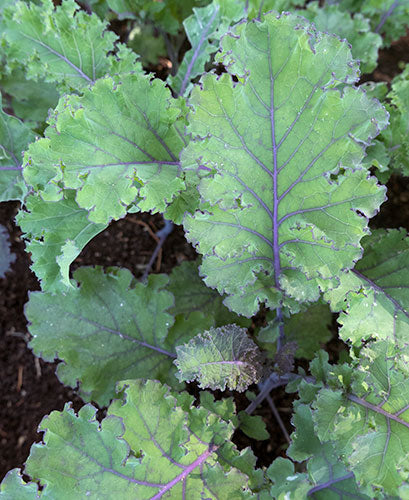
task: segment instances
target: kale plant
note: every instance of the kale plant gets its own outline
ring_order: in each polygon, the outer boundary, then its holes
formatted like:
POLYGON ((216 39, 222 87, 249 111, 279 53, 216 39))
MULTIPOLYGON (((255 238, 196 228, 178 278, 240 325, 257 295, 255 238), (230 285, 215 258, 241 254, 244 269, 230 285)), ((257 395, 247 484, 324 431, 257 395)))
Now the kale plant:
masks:
MULTIPOLYGON (((400 36, 409 16, 408 2, 327 2, 322 6, 297 0, 202 0, 149 2, 144 0, 64 0, 57 7, 49 0, 5 1, 1 7, 1 85, 6 112, 1 113, 0 200, 20 200, 18 219, 41 291, 31 292, 25 310, 31 336, 29 347, 46 361, 59 360, 57 375, 65 385, 75 388, 86 404, 76 414, 69 404, 42 419, 43 442, 34 444, 23 471, 10 470, 0 487, 0 499, 274 499, 409 498, 409 238, 405 229, 368 229, 368 224, 387 197, 384 183, 391 174, 409 175, 409 72, 407 67, 391 84, 359 84, 360 70, 368 73, 376 67, 378 49, 400 36), (161 213, 165 221, 153 259, 173 225, 180 225, 199 255, 196 262, 183 262, 168 275, 145 272, 140 280, 123 268, 80 267, 72 274, 70 267, 87 243, 114 221, 136 212, 161 213), (282 427, 270 390, 282 386, 295 395, 290 442, 282 457, 271 456, 269 468, 259 466, 251 448, 238 449, 231 438, 238 428, 253 440, 272 439, 259 415, 252 415, 265 399, 282 427), (339 362, 330 361, 324 345, 331 337, 328 325, 336 313, 340 337, 348 346, 339 362), (143 65, 165 50, 173 69, 166 82, 145 71, 143 65), (237 411, 231 392, 250 388, 246 411, 237 411), (122 22, 130 36, 124 45, 109 28, 108 21, 122 22), (97 406, 107 409, 103 419, 96 419, 97 406), (139 59, 134 49, 153 47, 139 59), (211 390, 225 391, 217 400, 211 390)), ((12 260, 1 228, 0 276, 12 260)))

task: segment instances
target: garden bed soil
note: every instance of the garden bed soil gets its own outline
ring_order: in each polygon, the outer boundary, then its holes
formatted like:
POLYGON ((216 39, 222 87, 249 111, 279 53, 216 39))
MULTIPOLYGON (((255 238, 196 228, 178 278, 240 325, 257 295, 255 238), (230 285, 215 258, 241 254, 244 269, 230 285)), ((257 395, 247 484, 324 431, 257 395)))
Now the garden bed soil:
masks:
MULTIPOLYGON (((0 365, 1 381, 0 404, 0 481, 8 470, 22 466, 28 455, 32 443, 41 441, 41 434, 35 432, 43 416, 54 410, 62 410, 66 401, 72 401, 75 409, 80 408, 83 403, 73 390, 62 385, 54 374, 56 365, 36 359, 27 347, 29 336, 23 312, 28 290, 39 290, 38 282, 29 268, 30 258, 25 252, 20 230, 13 222, 18 209, 17 202, 0 203, 0 222, 9 230, 12 249, 16 256, 16 260, 4 279, 0 280, 0 365)), ((73 270, 80 265, 120 266, 129 268, 136 277, 141 276, 156 244, 148 228, 153 232, 161 227, 162 221, 160 216, 151 217, 146 214, 132 214, 123 219, 113 223, 102 233, 90 242, 73 265, 73 270)), ((393 176, 388 184, 388 200, 382 207, 382 212, 371 221, 371 227, 404 227, 409 231, 409 180, 393 176)), ((272 439, 267 441, 250 442, 259 460, 258 465, 269 465, 272 456, 285 455, 286 440, 277 423, 271 416, 271 411, 266 402, 256 411, 264 418, 272 439)), ((389 81, 399 72, 399 61, 409 62, 409 36, 393 44, 390 49, 381 51, 379 65, 372 75, 371 79, 389 81)), ((169 273, 174 266, 184 260, 195 259, 195 252, 185 239, 181 228, 177 227, 165 242, 160 267, 157 271, 169 273)), ((272 393, 272 397, 288 431, 291 432, 292 397, 281 388, 272 393)), ((336 359, 342 344, 335 337, 327 346, 331 359, 336 359)), ((235 442, 241 448, 250 444, 249 439, 239 431, 235 435, 235 442)), ((244 396, 234 395, 239 410, 244 409, 247 403, 244 396)))

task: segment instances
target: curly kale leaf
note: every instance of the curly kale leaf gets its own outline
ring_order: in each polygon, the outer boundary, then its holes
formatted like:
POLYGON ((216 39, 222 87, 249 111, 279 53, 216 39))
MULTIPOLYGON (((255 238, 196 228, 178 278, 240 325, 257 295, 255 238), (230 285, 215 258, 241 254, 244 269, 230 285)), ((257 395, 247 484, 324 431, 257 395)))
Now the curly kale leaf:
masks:
POLYGON ((378 341, 361 350, 358 360, 353 366, 328 367, 326 379, 319 390, 312 404, 316 435, 321 442, 331 441, 337 456, 354 474, 358 482, 363 486, 384 489, 385 493, 392 495, 398 495, 399 488, 408 477, 409 471, 409 383, 407 362, 391 342, 378 341))
POLYGON ((207 285, 229 295, 224 303, 235 311, 250 317, 258 310, 260 302, 273 309, 283 304, 297 280, 296 298, 301 302, 317 299, 318 279, 328 279, 353 266, 361 255, 360 239, 367 233, 367 217, 373 216, 385 198, 385 192, 361 165, 366 147, 387 123, 387 114, 379 103, 366 97, 365 93, 349 85, 357 80, 357 69, 348 45, 334 37, 318 32, 302 18, 286 14, 279 16, 268 14, 260 21, 240 24, 222 39, 222 51, 218 58, 230 72, 219 76, 206 74, 192 92, 188 131, 193 137, 182 156, 182 166, 186 155, 186 170, 208 171, 199 184, 200 195, 208 207, 185 217, 184 226, 187 237, 204 257, 201 272, 207 285), (239 81, 235 84, 230 75, 236 75, 239 81))
POLYGON ((167 345, 165 341, 169 328, 174 321, 168 310, 173 304, 173 296, 164 289, 168 279, 163 275, 151 275, 147 284, 135 283, 130 272, 125 269, 112 269, 106 274, 99 268, 81 268, 73 274, 80 286, 68 289, 65 293, 54 294, 42 292, 31 293, 26 309, 26 317, 30 321, 29 330, 33 337, 29 345, 37 355, 49 361, 59 358, 63 362, 58 365, 57 373, 62 382, 74 388, 79 381, 79 392, 84 399, 95 401, 105 406, 113 396, 116 381, 144 376, 176 384, 172 362, 175 357, 173 346, 167 345))
POLYGON ((41 282, 42 289, 49 292, 62 291, 71 286, 69 272, 70 265, 89 241, 106 228, 107 224, 96 224, 87 219, 88 212, 80 208, 75 201, 75 192, 67 189, 62 200, 56 201, 43 201, 40 196, 30 195, 26 200, 25 211, 20 211, 16 219, 23 232, 26 243, 26 250, 31 253, 32 264, 31 268, 41 282))
POLYGON ((370 500, 370 497, 360 492, 358 487, 351 473, 340 475, 331 461, 332 457, 328 455, 322 454, 321 458, 321 462, 317 461, 314 469, 309 468, 308 473, 304 473, 296 472, 294 465, 290 460, 278 457, 270 466, 267 470, 267 475, 272 483, 270 490, 271 498, 279 500, 297 500, 306 498, 310 498, 314 500, 342 500, 346 498, 351 498, 355 500, 370 500))
POLYGON ((304 10, 297 11, 297 13, 305 17, 314 23, 318 30, 330 33, 334 33, 340 37, 347 39, 351 46, 352 56, 360 61, 360 68, 362 73, 371 73, 377 65, 378 51, 382 43, 382 39, 380 35, 372 31, 370 25, 369 20, 359 13, 357 13, 353 16, 348 12, 340 11, 336 5, 325 5, 320 8, 318 2, 310 2, 304 10))
POLYGON ((307 461, 307 470, 310 483, 309 496, 316 500, 341 500, 344 494, 347 498, 353 498, 357 500, 369 500, 370 491, 358 487, 353 473, 347 469, 344 463, 338 457, 330 441, 321 443, 315 432, 311 408, 297 400, 294 405, 294 413, 292 421, 295 431, 291 436, 291 444, 287 452, 288 457, 299 462, 307 461))
POLYGON ((193 500, 244 499, 255 498, 249 489, 249 477, 233 465, 218 463, 218 453, 230 443, 232 461, 240 459, 239 451, 233 449, 230 439, 234 430, 233 426, 204 408, 195 408, 189 395, 171 393, 168 388, 155 381, 134 380, 121 383, 118 388, 123 398, 112 403, 108 410, 108 414, 100 423, 96 418, 96 408, 87 404, 76 414, 68 403, 62 412, 55 411, 44 418, 39 429, 44 432, 43 443, 33 444, 24 472, 32 478, 32 482, 24 485, 15 470, 7 476, 1 487, 0 498, 28 499, 47 498, 72 500, 80 498, 95 500, 118 498, 129 500, 188 498, 193 500), (43 488, 40 493, 34 481, 39 481, 43 488))
MULTIPOLYGON (((121 417, 126 429, 123 437, 134 450, 142 450, 141 471, 146 471, 147 480, 157 492, 157 498, 189 498, 196 499, 207 498, 211 499, 224 498, 252 498, 247 486, 248 477, 225 462, 223 468, 217 463, 219 454, 223 459, 223 450, 228 448, 230 455, 230 465, 239 459, 239 454, 229 441, 234 430, 232 424, 224 421, 218 416, 201 407, 195 408, 192 404, 192 398, 185 393, 174 397, 167 389, 156 382, 129 381, 120 384, 119 389, 124 388, 126 395, 125 403, 114 401, 107 413, 121 417)), ((148 483, 145 498, 154 498, 153 491, 148 483)))
POLYGON ((363 241, 364 251, 364 258, 359 261, 354 269, 340 275, 340 285, 324 295, 329 301, 334 311, 345 311, 340 314, 338 321, 342 326, 339 333, 342 339, 350 341, 354 345, 359 346, 363 340, 373 339, 386 340, 392 343, 399 349, 406 349, 409 339, 409 237, 405 229, 373 230, 373 235, 365 237, 363 241))
POLYGON ((180 174, 179 154, 184 144, 176 125, 183 115, 182 102, 171 98, 170 92, 160 80, 137 74, 127 74, 119 79, 109 77, 98 80, 92 88, 84 90, 82 96, 69 95, 61 99, 43 139, 31 145, 26 155, 24 175, 27 182, 42 192, 42 197, 49 201, 61 199, 61 186, 77 190, 76 201, 80 207, 89 211, 89 221, 105 224, 111 220, 123 217, 127 212, 127 207, 137 199, 139 209, 154 212, 163 211, 173 199, 185 186, 180 174))
POLYGON ((208 6, 201 8, 193 8, 193 14, 186 19, 183 23, 187 37, 191 45, 191 49, 185 54, 182 62, 175 76, 170 76, 168 82, 177 95, 184 95, 191 87, 191 80, 197 76, 203 73, 204 67, 210 56, 210 54, 216 52, 217 47, 212 41, 219 39, 233 22, 239 20, 244 14, 243 5, 239 2, 232 0, 214 0, 208 6))
POLYGON ((242 392, 247 389, 250 385, 259 381, 263 373, 262 356, 256 345, 247 334, 246 330, 235 325, 229 325, 219 328, 213 328, 195 337, 187 344, 176 346, 177 357, 175 364, 180 372, 177 374, 178 380, 190 382, 197 379, 201 388, 205 388, 225 390, 226 386, 231 390, 236 390, 242 392))
MULTIPOLYGON (((170 278, 164 275, 151 275, 147 284, 137 282, 127 269, 110 268, 104 273, 101 268, 81 268, 75 271, 69 287, 63 289, 49 286, 47 291, 31 293, 25 311, 29 324, 29 330, 33 337, 29 345, 37 355, 48 361, 59 359, 57 374, 65 384, 74 387, 79 383, 79 392, 84 400, 92 400, 101 405, 106 405, 114 395, 115 383, 119 380, 142 377, 157 379, 177 387, 181 386, 175 377, 176 367, 172 364, 176 356, 176 346, 187 343, 196 335, 229 318, 239 318, 225 309, 218 294, 210 291, 198 278, 189 291, 206 300, 201 302, 203 311, 191 310, 184 294, 177 289, 181 276, 190 275, 197 265, 187 264, 175 269, 170 278)), ((41 242, 34 239, 29 246, 32 252, 37 254, 36 266, 44 266, 47 259, 54 262, 46 279, 52 279, 52 271, 61 274, 64 266, 57 267, 52 251, 45 252, 41 242)), ((61 219, 67 219, 69 226, 81 227, 83 213, 79 210, 78 218, 68 212, 61 212, 61 219)), ((58 264, 73 257, 56 241, 56 252, 62 251, 58 264)), ((256 373, 258 368, 249 366, 249 372, 256 373)), ((251 346, 247 358, 252 359, 251 346)), ((70 210, 69 199, 64 206, 70 210)), ((86 234, 86 227, 81 230, 86 234)))
MULTIPOLYGON (((117 37, 113 32, 106 30, 107 24, 94 15, 89 15, 73 0, 66 0, 56 8, 51 0, 41 0, 40 5, 19 1, 6 8, 3 13, 3 22, 4 36, 7 44, 5 49, 9 65, 16 63, 25 67, 27 78, 35 80, 42 79, 47 82, 59 83, 66 89, 80 89, 108 73, 117 73, 119 61, 116 56, 108 54, 114 51, 117 37)), ((135 61, 135 57, 126 47, 121 47, 119 54, 127 70, 140 71, 141 67, 135 61)))
POLYGON ((335 4, 338 9, 355 13, 360 13, 369 18, 371 23, 371 27, 374 32, 383 35, 383 46, 389 46, 392 41, 396 40, 405 35, 407 27, 409 23, 409 3, 405 0, 385 0, 381 1, 377 0, 330 0, 330 3, 335 4))

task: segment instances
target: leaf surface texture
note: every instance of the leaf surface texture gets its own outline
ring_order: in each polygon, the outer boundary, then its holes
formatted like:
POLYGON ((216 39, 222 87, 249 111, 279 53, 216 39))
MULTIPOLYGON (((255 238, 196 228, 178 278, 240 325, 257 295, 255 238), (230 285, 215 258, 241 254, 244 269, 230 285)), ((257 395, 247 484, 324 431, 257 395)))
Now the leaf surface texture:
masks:
POLYGON ((198 186, 202 199, 211 206, 185 218, 184 225, 188 238, 204 256, 201 271, 207 285, 229 295, 225 302, 233 310, 249 317, 257 311, 263 301, 270 308, 277 308, 285 298, 287 281, 292 284, 295 276, 304 275, 297 290, 299 301, 316 300, 313 283, 304 280, 333 278, 344 268, 351 268, 362 252, 359 241, 367 231, 367 217, 373 216, 384 199, 384 192, 360 165, 366 145, 386 125, 387 117, 383 108, 358 89, 345 85, 342 90, 333 88, 341 82, 352 83, 357 79, 357 69, 347 44, 334 37, 317 32, 304 19, 287 14, 278 17, 270 13, 261 20, 238 25, 233 33, 222 38, 222 51, 218 58, 230 71, 220 76, 206 74, 192 93, 188 132, 194 137, 181 157, 187 171, 208 171, 198 186), (239 83, 234 83, 230 74, 238 75, 239 83))
MULTIPOLYGON (((115 400, 108 409, 108 415, 99 423, 96 418, 96 408, 87 404, 76 414, 68 404, 62 412, 54 411, 40 422, 40 430, 45 431, 43 444, 33 444, 25 470, 26 474, 41 482, 43 489, 40 494, 34 482, 24 484, 15 469, 7 476, 1 487, 0 497, 10 500, 9 493, 20 499, 51 498, 105 500, 116 498, 127 500, 187 498, 194 500, 206 498, 210 500, 242 500, 254 498, 248 488, 248 477, 236 468, 227 464, 222 467, 217 461, 217 452, 232 435, 234 427, 205 409, 192 407, 192 399, 187 393, 175 395, 157 381, 134 380, 119 384, 118 389, 123 392, 123 400, 115 400)), ((231 448, 231 459, 237 459, 241 455, 231 448)))
POLYGON ((0 95, 0 201, 17 200, 22 200, 27 193, 27 189, 22 174, 23 153, 31 142, 35 139, 35 134, 22 122, 16 117, 6 114, 1 108, 2 100, 0 95))
POLYGON ((64 187, 77 190, 76 200, 79 206, 90 211, 89 220, 103 224, 126 215, 128 205, 138 199, 138 205, 141 210, 154 212, 163 211, 180 190, 184 190, 184 183, 179 174, 179 154, 184 143, 175 125, 182 114, 180 102, 171 98, 170 92, 161 81, 137 74, 123 75, 120 81, 109 77, 99 80, 80 97, 74 95, 63 97, 58 106, 52 124, 45 132, 46 138, 32 144, 26 155, 25 179, 39 190, 45 190, 44 197, 49 201, 61 198, 61 191, 58 186, 62 183, 64 187))

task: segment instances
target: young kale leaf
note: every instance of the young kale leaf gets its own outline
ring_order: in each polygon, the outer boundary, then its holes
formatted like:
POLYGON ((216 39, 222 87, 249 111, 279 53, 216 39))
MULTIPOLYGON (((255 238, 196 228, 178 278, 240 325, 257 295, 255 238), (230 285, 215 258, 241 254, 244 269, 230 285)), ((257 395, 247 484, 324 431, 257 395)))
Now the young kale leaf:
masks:
POLYGON ((197 76, 203 73, 205 64, 209 60, 210 54, 216 52, 217 46, 211 41, 219 40, 222 34, 228 29, 229 25, 243 17, 244 13, 243 5, 239 2, 235 2, 223 0, 214 0, 208 6, 201 8, 193 9, 193 14, 186 19, 183 24, 186 34, 192 48, 186 53, 180 66, 175 76, 171 76, 167 79, 169 84, 177 95, 183 95, 189 91, 191 87, 191 80, 197 76))
POLYGON ((325 5, 321 8, 316 0, 307 4, 307 8, 296 12, 313 22, 318 30, 338 35, 341 38, 345 38, 351 45, 352 56, 360 61, 360 68, 362 73, 371 73, 377 65, 378 51, 382 43, 382 39, 380 35, 371 31, 369 20, 359 13, 357 13, 353 16, 348 12, 342 11, 335 5, 325 5))
POLYGON ((176 347, 177 358, 174 362, 180 372, 177 374, 178 380, 190 382, 197 379, 201 388, 205 388, 225 390, 226 386, 231 390, 244 391, 252 384, 259 381, 263 373, 263 357, 256 345, 247 334, 246 330, 235 325, 229 325, 219 328, 213 328, 195 337, 187 344, 176 347))

